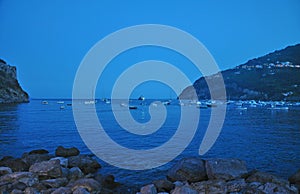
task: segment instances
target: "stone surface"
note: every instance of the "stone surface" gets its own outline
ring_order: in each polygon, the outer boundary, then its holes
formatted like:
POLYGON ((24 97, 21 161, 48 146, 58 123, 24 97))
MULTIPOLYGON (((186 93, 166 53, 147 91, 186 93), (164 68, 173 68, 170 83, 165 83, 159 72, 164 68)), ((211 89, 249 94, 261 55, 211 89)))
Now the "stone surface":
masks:
POLYGON ((44 149, 36 149, 38 150, 33 150, 28 153, 29 155, 36 154, 47 154, 50 152, 44 149))
POLYGON ((51 157, 50 155, 46 154, 34 154, 24 153, 22 156, 22 160, 27 164, 28 164, 29 167, 34 164, 37 163, 44 161, 48 161, 51 157))
POLYGON ((247 184, 245 181, 245 179, 238 179, 236 180, 228 181, 226 184, 227 192, 239 192, 248 185, 247 184))
POLYGON ((0 183, 3 182, 9 183, 13 183, 17 181, 26 184, 27 186, 31 186, 38 182, 38 178, 37 175, 30 172, 13 172, 15 173, 7 174, 5 175, 0 177, 0 183))
POLYGON ((6 64, 6 62, 1 59, 0 60, 0 104, 3 103, 16 103, 27 102, 29 101, 29 97, 27 93, 22 89, 18 82, 16 72, 16 67, 6 64))
POLYGON ((171 182, 167 180, 162 180, 164 179, 160 180, 153 181, 153 183, 157 189, 158 192, 169 192, 175 188, 175 185, 171 182))
POLYGON ((8 167, 0 167, 0 176, 4 176, 3 175, 12 173, 12 169, 8 167))
POLYGON ((61 187, 57 189, 50 194, 72 194, 72 192, 71 188, 67 187, 61 187))
POLYGON ((192 185, 190 186, 198 192, 201 193, 207 193, 220 194, 227 193, 226 182, 223 180, 207 180, 209 181, 204 181, 190 184, 192 185))
POLYGON ((288 178, 290 179, 288 179, 290 183, 295 184, 295 185, 298 189, 300 194, 300 168, 297 172, 296 171, 294 175, 293 173, 293 175, 288 178))
POLYGON ((157 194, 157 192, 156 188, 154 184, 148 184, 150 185, 143 186, 141 189, 140 193, 143 194, 157 194))
POLYGON ((93 173, 97 171, 101 166, 96 160, 86 155, 79 155, 77 156, 72 156, 68 158, 69 162, 69 166, 70 168, 75 167, 79 167, 82 171, 84 174, 93 173))
POLYGON ((206 161, 206 167, 207 175, 209 179, 217 179, 232 180, 240 177, 248 172, 244 161, 237 159, 210 159, 206 161))
POLYGON ((55 151, 55 155, 59 157, 65 157, 76 156, 80 154, 80 151, 76 148, 74 147, 70 148, 66 148, 62 146, 58 146, 56 150, 55 151))
POLYGON ((118 187, 119 185, 120 187, 120 184, 116 182, 115 181, 115 177, 112 175, 106 175, 102 177, 101 180, 101 185, 106 188, 112 190, 118 187))
POLYGON ((76 167, 74 167, 69 170, 68 179, 71 180, 76 180, 84 177, 84 175, 82 171, 81 172, 80 168, 76 167))
POLYGON ((24 192, 26 194, 40 194, 40 192, 36 189, 32 187, 27 187, 24 192))
POLYGON ((255 172, 255 173, 249 176, 246 180, 246 182, 259 182, 264 184, 265 183, 274 183, 280 185, 289 185, 289 182, 286 180, 277 178, 277 177, 271 174, 263 172, 255 172))
POLYGON ((60 165, 63 167, 67 168, 68 166, 68 159, 63 157, 56 157, 54 158, 49 159, 52 160, 59 160, 60 161, 60 165))
POLYGON ((60 161, 58 160, 52 160, 50 161, 46 161, 38 163, 33 164, 30 168, 29 171, 30 172, 36 173, 39 177, 44 178, 57 178, 62 176, 62 170, 60 165, 60 161))
POLYGON ((167 173, 167 178, 171 181, 182 181, 197 182, 208 179, 207 178, 207 177, 204 160, 203 160, 199 158, 186 158, 177 162, 167 173))
POLYGON ((29 165, 21 159, 19 158, 16 159, 12 157, 5 157, 0 160, 0 166, 3 166, 11 168, 13 172, 17 172, 28 171, 29 167, 29 165))
POLYGON ((80 188, 78 188, 72 192, 74 193, 72 194, 90 194, 90 192, 89 192, 84 188, 79 187, 80 188))
POLYGON ((170 193, 173 194, 198 194, 198 192, 194 189, 188 185, 186 183, 186 185, 179 187, 175 187, 175 189, 170 193))
POLYGON ((66 178, 58 178, 56 179, 52 179, 42 180, 41 183, 47 187, 50 188, 48 187, 53 188, 57 188, 62 187, 66 185, 67 185, 68 181, 68 179, 66 178))
POLYGON ((84 179, 80 179, 76 181, 72 184, 72 189, 73 193, 76 189, 81 188, 83 188, 90 192, 96 191, 100 191, 102 187, 101 187, 100 183, 99 183, 93 179, 87 178, 82 178, 84 179))

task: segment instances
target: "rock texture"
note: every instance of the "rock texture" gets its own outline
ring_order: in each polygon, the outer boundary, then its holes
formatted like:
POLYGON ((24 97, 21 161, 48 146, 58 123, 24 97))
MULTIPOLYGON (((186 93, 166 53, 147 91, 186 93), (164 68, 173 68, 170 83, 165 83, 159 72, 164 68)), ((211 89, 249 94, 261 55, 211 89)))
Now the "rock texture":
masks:
POLYGON ((17 79, 16 68, 16 67, 8 65, 4 60, 0 59, 0 104, 3 103, 18 103, 27 102, 29 101, 29 97, 27 93, 22 89, 17 79))

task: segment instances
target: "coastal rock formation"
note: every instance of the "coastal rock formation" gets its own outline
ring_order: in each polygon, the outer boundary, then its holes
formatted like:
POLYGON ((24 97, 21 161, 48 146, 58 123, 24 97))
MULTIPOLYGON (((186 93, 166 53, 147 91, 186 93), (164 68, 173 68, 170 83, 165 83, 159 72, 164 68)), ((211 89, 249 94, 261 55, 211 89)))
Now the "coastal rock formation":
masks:
POLYGON ((29 101, 29 97, 27 93, 22 89, 17 79, 16 71, 16 67, 6 64, 6 62, 1 59, 0 60, 0 104, 3 103, 18 103, 27 102, 29 101))
POLYGON ((214 80, 220 79, 220 75, 222 75, 226 91, 227 99, 232 100, 247 100, 282 101, 280 100, 289 101, 300 101, 300 81, 299 77, 300 71, 300 44, 287 47, 285 49, 279 50, 261 57, 250 60, 244 64, 239 65, 231 69, 225 70, 212 75, 207 75, 195 81, 192 86, 185 88, 178 98, 181 99, 185 99, 202 100, 211 99, 211 95, 210 91, 214 91, 216 95, 214 96, 215 100, 222 99, 225 97, 217 95, 221 88, 218 84, 214 84, 214 80), (208 87, 207 80, 212 84, 211 88, 208 87), (192 91, 196 90, 197 95, 192 91))
MULTIPOLYGON (((265 172, 254 171, 248 172, 244 161, 236 159, 214 159, 202 160, 199 158, 185 158, 176 163, 168 172, 167 177, 170 181, 170 171, 172 175, 177 172, 180 176, 175 176, 173 184, 171 183, 167 183, 176 187, 170 187, 167 189, 161 190, 161 184, 150 184, 142 187, 139 194, 155 194, 159 192, 174 194, 197 194, 236 193, 242 194, 247 193, 274 193, 297 194, 298 190, 294 184, 297 183, 298 177, 297 173, 290 178, 290 182, 265 172), (193 179, 188 180, 191 172, 193 175, 192 167, 197 171, 202 168, 202 164, 205 169, 201 170, 201 173, 206 173, 201 175, 201 179, 197 180, 193 179)), ((163 180, 159 181, 163 183, 163 180)))

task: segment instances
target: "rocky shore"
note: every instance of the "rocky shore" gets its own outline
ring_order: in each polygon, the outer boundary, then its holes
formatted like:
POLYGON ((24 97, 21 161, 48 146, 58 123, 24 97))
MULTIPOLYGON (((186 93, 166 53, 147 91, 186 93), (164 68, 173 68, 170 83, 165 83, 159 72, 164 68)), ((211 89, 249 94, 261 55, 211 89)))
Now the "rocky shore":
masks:
POLYGON ((171 168, 168 171, 165 179, 150 181, 154 178, 147 177, 150 183, 139 189, 131 188, 125 185, 115 182, 114 176, 109 174, 105 175, 100 174, 101 164, 91 155, 84 155, 76 148, 65 148, 60 146, 55 150, 55 154, 50 154, 47 150, 41 149, 32 151, 28 153, 24 153, 21 158, 3 157, 0 161, 0 194, 24 194, 63 194, 114 193, 166 194, 169 193, 176 194, 213 193, 230 193, 234 194, 243 193, 288 193, 295 194, 299 192, 300 186, 300 170, 290 177, 288 181, 267 173, 256 171, 248 171, 245 162, 237 159, 212 159, 204 160, 200 158, 186 158, 179 161, 171 168))

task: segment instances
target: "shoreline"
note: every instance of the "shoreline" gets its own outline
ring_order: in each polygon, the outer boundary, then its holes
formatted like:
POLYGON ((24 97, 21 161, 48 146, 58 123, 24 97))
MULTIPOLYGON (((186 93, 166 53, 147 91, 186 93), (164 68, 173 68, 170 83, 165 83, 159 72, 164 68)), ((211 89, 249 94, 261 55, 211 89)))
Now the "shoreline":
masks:
POLYGON ((279 178, 271 174, 255 170, 249 171, 244 161, 237 159, 208 159, 204 160, 199 157, 191 157, 181 159, 168 170, 164 179, 155 179, 155 177, 141 177, 141 179, 149 178, 149 184, 139 187, 116 182, 113 174, 101 174, 102 165, 91 155, 83 154, 75 147, 67 148, 60 146, 55 149, 55 154, 50 154, 49 151, 43 149, 35 150, 25 153, 19 158, 15 158, 8 156, 3 157, 0 161, 0 193, 100 193, 137 193, 146 194, 163 192, 176 194, 177 193, 250 193, 261 192, 269 193, 272 191, 279 191, 287 193, 298 193, 300 188, 300 170, 290 177, 289 181, 285 179, 279 178))

